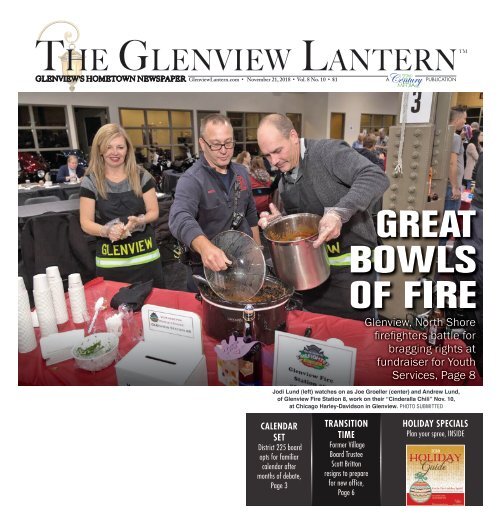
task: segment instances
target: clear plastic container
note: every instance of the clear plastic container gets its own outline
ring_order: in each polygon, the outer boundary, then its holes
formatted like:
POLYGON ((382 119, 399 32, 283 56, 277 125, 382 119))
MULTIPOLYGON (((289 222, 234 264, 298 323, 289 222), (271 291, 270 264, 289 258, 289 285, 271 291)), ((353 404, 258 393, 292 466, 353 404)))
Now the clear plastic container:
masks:
POLYGON ((83 342, 72 348, 72 352, 76 366, 87 371, 95 372, 103 369, 114 363, 118 358, 118 350, 119 340, 118 336, 113 333, 97 333, 84 338, 83 342))

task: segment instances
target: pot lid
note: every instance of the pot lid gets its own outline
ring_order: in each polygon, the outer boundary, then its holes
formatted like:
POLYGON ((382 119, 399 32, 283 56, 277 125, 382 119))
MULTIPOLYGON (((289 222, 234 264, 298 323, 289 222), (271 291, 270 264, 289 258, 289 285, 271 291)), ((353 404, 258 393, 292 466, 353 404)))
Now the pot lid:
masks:
POLYGON ((204 268, 205 276, 212 290, 222 299, 233 302, 244 302, 255 296, 261 288, 264 282, 266 270, 264 254, 253 238, 239 231, 229 230, 218 234, 210 241, 221 249, 232 263, 226 270, 215 272, 206 267, 204 268))

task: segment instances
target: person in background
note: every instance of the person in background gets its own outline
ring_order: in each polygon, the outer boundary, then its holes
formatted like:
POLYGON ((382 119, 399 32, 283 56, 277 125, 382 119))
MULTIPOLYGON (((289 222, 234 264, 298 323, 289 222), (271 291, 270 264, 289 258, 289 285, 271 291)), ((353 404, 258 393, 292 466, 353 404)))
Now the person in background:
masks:
POLYGON ((78 164, 78 157, 74 155, 69 155, 67 159, 67 164, 60 167, 57 173, 56 180, 57 183, 72 182, 77 182, 85 173, 85 169, 78 164))
POLYGON ((135 150, 135 156, 137 164, 141 164, 141 165, 147 162, 147 157, 144 155, 142 147, 136 147, 135 150))
POLYGON ((188 263, 191 269, 187 284, 188 290, 194 292, 198 290, 192 275, 203 275, 203 265, 214 271, 224 271, 231 262, 223 251, 212 243, 211 239, 219 233, 231 229, 241 231, 251 236, 260 245, 257 212, 251 190, 250 176, 246 168, 239 164, 231 162, 233 151, 235 145, 233 129, 230 121, 225 115, 211 114, 201 120, 199 144, 202 152, 198 161, 182 175, 177 184, 174 202, 170 210, 169 227, 174 237, 188 249, 188 263))
POLYGON ((384 154, 375 148, 377 137, 373 134, 367 134, 363 140, 362 147, 357 149, 358 153, 359 153, 366 158, 376 165, 378 165, 384 171, 384 154))
POLYGON ((358 150, 363 148, 363 141, 366 135, 366 134, 365 130, 358 135, 358 136, 357 140, 353 142, 352 147, 353 148, 358 150))
MULTIPOLYGON (((461 204, 461 188, 464 171, 464 153, 463 142, 460 134, 466 122, 467 114, 464 106, 455 106, 450 109, 449 124, 453 126, 455 131, 453 135, 450 157, 450 162, 447 189, 445 198, 444 207, 444 211, 458 211, 461 204)), ((444 246, 447 242, 447 238, 441 237, 439 241, 439 245, 444 246)))
POLYGON ((154 180, 150 174, 137 166, 133 145, 125 130, 117 124, 111 123, 103 126, 99 129, 93 140, 89 165, 86 176, 82 180, 80 192, 80 224, 85 233, 98 237, 96 257, 97 275, 109 280, 131 283, 153 280, 154 287, 164 288, 164 282, 159 250, 157 248, 151 223, 157 221, 159 213, 154 180))
POLYGON ((246 167, 247 171, 250 171, 251 157, 250 153, 246 151, 241 151, 237 156, 235 160, 235 162, 242 165, 246 167))
POLYGON ((271 179, 269 174, 266 170, 261 156, 257 156, 252 158, 250 166, 251 184, 252 189, 257 210, 258 213, 268 210, 271 199, 271 193, 270 189, 271 183, 271 179))
POLYGON ((464 141, 464 143, 468 143, 472 137, 473 129, 471 125, 465 124, 462 130, 463 135, 462 138, 464 141))
POLYGON ((461 133, 465 124, 467 116, 466 109, 462 106, 453 106, 450 111, 449 124, 453 126, 455 130, 452 141, 447 191, 445 202, 445 210, 458 210, 460 206, 461 196, 461 187, 464 171, 464 152, 463 141, 461 137, 461 133))
POLYGON ((467 146, 466 151, 466 161, 464 173, 463 184, 466 189, 470 189, 472 181, 472 177, 473 171, 480 154, 482 150, 483 136, 482 132, 478 130, 472 131, 472 136, 467 146))
POLYGON ((386 133, 384 128, 380 128, 378 132, 378 135, 375 146, 377 150, 378 150, 385 155, 387 151, 388 137, 386 133))
MULTIPOLYGON (((257 138, 261 151, 283 174, 279 188, 286 214, 311 213, 322 216, 317 237, 312 246, 318 249, 325 241, 330 265, 330 277, 317 288, 302 292, 304 307, 309 311, 362 320, 376 317, 373 306, 363 310, 353 308, 351 304, 351 282, 362 279, 370 283, 373 291, 376 276, 375 272, 359 274, 351 273, 350 258, 350 246, 366 246, 373 249, 377 244, 377 236, 371 216, 367 210, 374 199, 380 198, 389 186, 389 181, 384 172, 341 140, 315 140, 300 138, 289 118, 280 114, 270 114, 262 119, 257 130, 257 138)), ((272 203, 269 213, 261 213, 260 226, 265 229, 269 223, 278 218, 281 214, 272 203)))
POLYGON ((474 247, 475 251, 471 256, 475 263, 475 270, 471 273, 463 273, 455 271, 453 275, 458 284, 461 280, 476 282, 475 295, 476 306, 473 308, 464 308, 462 311, 470 325, 465 329, 475 333, 471 347, 473 347, 473 351, 470 356, 474 359, 479 375, 483 376, 483 150, 479 154, 472 174, 472 178, 475 182, 474 198, 471 203, 471 210, 475 211, 475 215, 471 219, 471 233, 470 237, 459 237, 455 239, 454 248, 450 265, 451 267, 461 262, 456 256, 457 249, 465 245, 474 247), (472 319, 474 323, 470 322, 472 319))
POLYGON ((250 166, 250 174, 253 179, 258 183, 259 183, 259 187, 263 185, 269 187, 271 183, 271 178, 265 167, 262 157, 258 156, 252 158, 250 166))
POLYGON ((467 164, 467 152, 466 154, 467 147, 472 137, 473 130, 471 125, 467 124, 465 124, 462 129, 460 136, 462 140, 464 152, 464 169, 467 164))

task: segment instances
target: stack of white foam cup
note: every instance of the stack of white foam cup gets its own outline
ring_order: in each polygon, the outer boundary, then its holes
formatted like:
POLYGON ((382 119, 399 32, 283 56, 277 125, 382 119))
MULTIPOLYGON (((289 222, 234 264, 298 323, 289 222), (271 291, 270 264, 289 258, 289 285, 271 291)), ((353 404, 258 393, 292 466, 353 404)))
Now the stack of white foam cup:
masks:
POLYGON ((51 266, 46 268, 46 272, 53 301, 57 324, 63 324, 67 322, 69 318, 67 309, 63 283, 60 274, 58 266, 51 266))
POLYGON ((31 351, 36 348, 37 344, 35 333, 32 322, 31 312, 28 294, 22 277, 18 277, 18 351, 21 353, 26 353, 31 351))
POLYGON ((58 332, 56 317, 52 296, 47 275, 44 273, 33 276, 33 295, 42 337, 58 332))
POLYGON ((68 275, 68 291, 73 322, 76 324, 80 324, 85 322, 89 319, 87 308, 85 293, 80 274, 76 273, 68 275))

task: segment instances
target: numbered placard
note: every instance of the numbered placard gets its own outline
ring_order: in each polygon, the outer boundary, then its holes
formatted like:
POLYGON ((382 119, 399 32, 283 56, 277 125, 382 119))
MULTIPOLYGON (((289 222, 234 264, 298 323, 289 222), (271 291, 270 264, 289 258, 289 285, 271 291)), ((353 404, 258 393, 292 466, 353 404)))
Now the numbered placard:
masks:
MULTIPOLYGON (((410 124, 413 123, 429 123, 431 114, 432 102, 433 93, 421 92, 409 92, 408 101, 406 107, 406 123, 410 124)), ((400 116, 400 123, 402 123, 403 117, 403 112, 400 116)))

